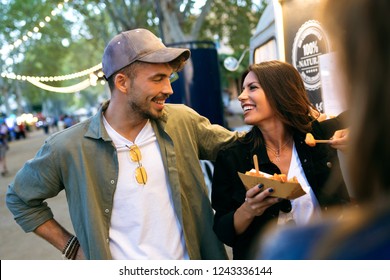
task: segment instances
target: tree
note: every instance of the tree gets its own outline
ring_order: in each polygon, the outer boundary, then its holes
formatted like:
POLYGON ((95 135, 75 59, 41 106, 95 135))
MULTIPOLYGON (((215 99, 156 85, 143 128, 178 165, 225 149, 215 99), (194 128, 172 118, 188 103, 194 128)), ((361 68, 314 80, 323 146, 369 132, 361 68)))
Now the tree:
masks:
MULTIPOLYGON (((202 40, 222 41, 233 49, 238 56, 248 45, 251 34, 264 8, 263 1, 258 0, 258 6, 249 0, 99 0, 74 0, 64 3, 64 9, 41 29, 32 39, 28 40, 2 58, 8 61, 13 60, 12 64, 0 63, 1 71, 20 73, 33 76, 57 76, 77 72, 92 67, 100 62, 104 47, 112 36, 121 31, 141 27, 148 28, 161 37, 166 44, 189 41, 202 40)), ((59 0, 29 0, 3 0, 0 5, 0 11, 3 18, 0 24, 0 46, 1 50, 9 42, 13 42, 22 37, 57 6, 59 0)), ((59 99, 67 106, 75 100, 69 100, 70 94, 60 94, 44 91, 26 83, 22 83, 21 91, 28 100, 34 104, 46 99, 59 99)), ((75 80, 52 83, 55 86, 66 86, 75 80)), ((100 94, 101 89, 88 89, 89 94, 100 94)))

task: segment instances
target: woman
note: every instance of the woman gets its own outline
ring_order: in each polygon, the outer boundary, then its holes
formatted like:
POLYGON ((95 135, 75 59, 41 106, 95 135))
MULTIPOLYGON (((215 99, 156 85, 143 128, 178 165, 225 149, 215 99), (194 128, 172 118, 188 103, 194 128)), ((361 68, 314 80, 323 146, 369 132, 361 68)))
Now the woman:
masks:
POLYGON ((390 260, 390 179, 389 174, 390 144, 390 112, 388 108, 390 101, 390 26, 388 22, 388 12, 390 8, 390 0, 330 0, 325 2, 322 14, 323 21, 331 35, 337 50, 340 68, 340 75, 345 75, 346 97, 349 105, 350 119, 349 147, 347 151, 348 167, 351 183, 350 187, 359 206, 353 208, 340 219, 335 215, 330 215, 321 221, 302 227, 270 231, 262 243, 261 257, 269 259, 329 259, 390 260))
POLYGON ((321 216, 321 209, 325 209, 330 205, 346 203, 349 199, 345 185, 342 183, 339 188, 331 190, 323 187, 333 171, 337 172, 336 176, 341 177, 336 151, 326 144, 319 144, 311 148, 304 143, 306 133, 311 132, 316 139, 329 139, 342 125, 341 117, 321 122, 315 120, 320 114, 310 103, 302 80, 297 70, 289 64, 279 61, 269 61, 252 65, 243 75, 243 87, 239 99, 244 112, 244 123, 253 126, 252 130, 233 144, 219 152, 215 165, 212 192, 212 204, 215 211, 214 230, 219 238, 227 245, 233 247, 233 259, 251 258, 250 248, 253 242, 267 223, 272 220, 280 224, 306 224, 311 218, 321 216), (254 167, 253 154, 258 156, 260 171, 271 174, 278 173, 286 174, 289 178, 296 177, 307 194, 293 201, 281 200, 272 196, 273 189, 263 186, 256 186, 247 191, 238 176, 237 172, 244 173, 254 167))

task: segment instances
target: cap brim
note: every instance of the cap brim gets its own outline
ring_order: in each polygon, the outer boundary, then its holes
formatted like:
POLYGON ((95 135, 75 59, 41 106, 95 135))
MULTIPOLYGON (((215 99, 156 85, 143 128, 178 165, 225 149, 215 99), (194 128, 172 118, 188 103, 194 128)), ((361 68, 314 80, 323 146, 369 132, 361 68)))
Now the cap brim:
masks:
POLYGON ((190 56, 190 52, 188 49, 178 48, 163 48, 153 52, 142 57, 137 59, 139 61, 151 63, 168 63, 173 61, 180 57, 184 58, 183 59, 183 62, 187 61, 190 56))

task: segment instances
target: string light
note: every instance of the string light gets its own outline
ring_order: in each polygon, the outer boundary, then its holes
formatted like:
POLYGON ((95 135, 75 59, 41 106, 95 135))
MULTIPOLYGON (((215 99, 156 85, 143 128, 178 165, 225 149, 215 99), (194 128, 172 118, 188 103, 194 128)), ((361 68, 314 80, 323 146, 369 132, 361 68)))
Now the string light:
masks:
POLYGON ((45 90, 60 93, 72 93, 80 91, 90 86, 91 86, 91 80, 87 79, 77 84, 71 86, 65 87, 54 87, 43 83, 38 80, 33 78, 34 77, 31 77, 27 78, 27 81, 36 86, 45 90))
POLYGON ((4 78, 19 80, 27 80, 27 78, 34 78, 35 80, 42 81, 62 81, 74 79, 89 75, 90 74, 99 71, 98 74, 99 78, 103 77, 103 72, 98 70, 102 70, 102 64, 100 63, 88 69, 75 73, 59 76, 47 76, 35 77, 20 75, 18 75, 14 73, 8 73, 4 72, 0 75, 4 78))
POLYGON ((89 87, 90 86, 96 86, 98 81, 100 80, 101 85, 105 85, 105 81, 99 79, 97 75, 93 73, 91 73, 88 79, 86 79, 79 83, 70 86, 64 87, 57 87, 51 86, 41 82, 33 77, 27 77, 26 80, 32 84, 38 87, 48 91, 60 93, 71 93, 78 92, 89 87))
MULTIPOLYGON (((20 38, 16 40, 11 44, 8 45, 1 49, 0 54, 6 55, 7 54, 11 51, 18 48, 22 43, 27 41, 34 36, 34 33, 39 33, 40 29, 45 27, 46 26, 45 22, 48 22, 47 23, 51 21, 51 17, 49 16, 45 16, 43 21, 39 21, 38 26, 36 26, 31 30, 33 31, 27 31, 25 35, 23 35, 20 40, 20 38)), ((59 4, 57 4, 56 8, 51 11, 51 15, 53 16, 57 15, 56 9, 61 10, 65 7, 64 6, 61 1, 59 4)), ((66 3, 70 0, 65 0, 62 2, 66 3)))
POLYGON ((105 83, 103 79, 102 64, 100 63, 90 68, 76 73, 60 76, 43 76, 39 77, 20 75, 13 73, 1 73, 1 77, 16 80, 27 81, 36 86, 45 90, 61 93, 67 93, 76 92, 86 88, 90 86, 96 86, 99 79, 103 85, 105 83), (79 78, 84 76, 89 76, 89 78, 77 84, 71 86, 65 87, 54 87, 41 82, 63 81, 68 80, 79 78))
MULTIPOLYGON (((96 86, 98 81, 103 85, 105 82, 103 78, 102 65, 101 63, 88 69, 79 72, 66 75, 58 76, 44 76, 38 77, 21 75, 13 73, 7 73, 5 72, 1 73, 1 77, 16 80, 27 81, 36 86, 45 90, 62 93, 67 93, 76 92, 86 88, 90 86, 96 86), (48 85, 42 82, 64 81, 79 78, 84 76, 89 76, 89 78, 71 86, 63 87, 56 87, 48 85)), ((0 50, 0 54, 6 55, 11 51, 19 47, 22 43, 27 41, 34 36, 34 33, 38 33, 41 29, 45 27, 47 23, 51 21, 51 16, 45 16, 44 21, 40 21, 38 25, 33 28, 32 31, 27 31, 25 35, 0 50)), ((53 17, 57 15, 57 10, 62 10, 64 6, 61 1, 54 10, 50 13, 53 17)), ((62 2, 66 3, 70 0, 65 0, 62 2)))

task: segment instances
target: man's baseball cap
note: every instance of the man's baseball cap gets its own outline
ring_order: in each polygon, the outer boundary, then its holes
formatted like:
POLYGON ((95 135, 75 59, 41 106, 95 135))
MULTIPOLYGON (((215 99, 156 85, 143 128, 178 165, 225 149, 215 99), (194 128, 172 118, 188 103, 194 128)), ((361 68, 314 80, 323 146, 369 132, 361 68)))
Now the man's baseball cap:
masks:
POLYGON ((112 74, 136 61, 140 61, 150 63, 168 63, 180 57, 182 62, 176 71, 180 71, 190 56, 190 50, 183 48, 174 48, 166 47, 153 33, 148 30, 140 28, 123 32, 117 35, 109 42, 104 51, 102 61, 103 72, 107 80, 112 74))

